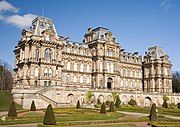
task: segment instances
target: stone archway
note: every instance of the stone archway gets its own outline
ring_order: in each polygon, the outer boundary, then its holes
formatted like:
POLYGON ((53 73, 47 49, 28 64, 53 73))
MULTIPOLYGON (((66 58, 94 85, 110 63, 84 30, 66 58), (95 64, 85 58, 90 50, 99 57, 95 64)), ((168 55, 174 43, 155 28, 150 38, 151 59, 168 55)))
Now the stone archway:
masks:
POLYGON ((104 102, 104 96, 102 94, 98 96, 99 102, 102 103, 104 102))
POLYGON ((107 87, 108 89, 112 89, 112 86, 113 80, 110 76, 107 80, 107 87))
POLYGON ((71 92, 69 95, 68 93, 67 99, 68 97, 68 101, 71 107, 72 106, 74 105, 74 96, 71 92))
POLYGON ((128 104, 128 99, 126 95, 123 95, 122 100, 123 105, 124 104, 128 104))
POLYGON ((147 96, 144 101, 144 107, 150 107, 151 105, 152 99, 148 96, 147 96))

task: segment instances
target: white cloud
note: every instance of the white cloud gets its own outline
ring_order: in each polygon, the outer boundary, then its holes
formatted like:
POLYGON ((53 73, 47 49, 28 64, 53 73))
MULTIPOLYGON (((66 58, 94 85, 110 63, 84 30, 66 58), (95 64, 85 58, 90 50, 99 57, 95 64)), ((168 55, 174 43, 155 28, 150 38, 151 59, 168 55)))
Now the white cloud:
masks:
POLYGON ((160 7, 165 10, 167 10, 174 7, 173 2, 172 4, 172 0, 164 0, 160 3, 160 7))
POLYGON ((5 1, 0 1, 0 13, 2 13, 4 11, 10 11, 14 13, 16 13, 20 10, 9 3, 5 1))
POLYGON ((32 14, 26 14, 22 15, 16 14, 13 13, 18 13, 19 9, 16 7, 15 7, 11 4, 5 1, 2 1, 0 0, 0 20, 6 22, 6 23, 11 24, 17 26, 17 27, 23 29, 21 28, 26 28, 30 26, 32 22, 33 19, 37 17, 36 15, 32 14), (11 12, 11 15, 4 15, 7 14, 3 12, 5 12, 7 11, 11 12))
POLYGON ((38 16, 31 14, 26 14, 22 16, 19 15, 7 16, 5 19, 6 22, 10 24, 12 24, 20 28, 25 28, 29 27, 32 23, 32 20, 36 18, 38 16))

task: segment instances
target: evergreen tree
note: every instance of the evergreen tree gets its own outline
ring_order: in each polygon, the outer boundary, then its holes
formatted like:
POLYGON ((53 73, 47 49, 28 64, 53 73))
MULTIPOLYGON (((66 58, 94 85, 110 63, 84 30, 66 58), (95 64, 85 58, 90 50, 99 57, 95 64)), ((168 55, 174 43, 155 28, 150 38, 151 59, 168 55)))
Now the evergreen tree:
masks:
POLYGON ((33 100, 31 104, 30 111, 36 111, 36 108, 34 100, 33 100))
POLYGON ((180 109, 180 103, 177 104, 178 109, 180 109))
POLYGON ((119 108, 120 104, 121 104, 121 100, 120 99, 118 94, 115 102, 115 107, 118 108, 119 108))
POLYGON ((106 114, 106 107, 104 101, 101 106, 100 113, 105 114, 106 114))
POLYGON ((15 104, 13 100, 11 104, 12 105, 10 105, 8 113, 8 117, 14 117, 12 118, 17 117, 17 114, 15 104))
POLYGON ((114 112, 115 110, 114 102, 112 101, 111 101, 109 109, 109 112, 114 112))
POLYGON ((162 107, 167 108, 168 108, 168 103, 166 102, 170 99, 165 95, 163 95, 163 103, 162 107))
POLYGON ((80 109, 81 108, 80 105, 79 99, 77 102, 76 109, 80 109))
POLYGON ((100 105, 101 103, 99 97, 97 100, 97 104, 100 105))
POLYGON ((56 125, 56 121, 55 117, 52 106, 53 105, 49 104, 46 110, 43 122, 43 124, 48 125, 56 125))
POLYGON ((167 108, 168 108, 168 104, 167 101, 164 101, 162 107, 167 108))
POLYGON ((157 119, 156 105, 155 103, 154 103, 151 108, 149 117, 150 121, 156 121, 157 119))

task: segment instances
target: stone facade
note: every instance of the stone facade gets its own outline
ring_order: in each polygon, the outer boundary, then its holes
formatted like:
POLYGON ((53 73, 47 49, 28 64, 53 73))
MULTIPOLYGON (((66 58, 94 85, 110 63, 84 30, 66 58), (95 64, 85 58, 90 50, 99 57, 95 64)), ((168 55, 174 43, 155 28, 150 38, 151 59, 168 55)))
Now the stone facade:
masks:
POLYGON ((112 92, 118 92, 123 103, 127 103, 130 98, 134 98, 140 106, 146 106, 146 100, 157 103, 159 106, 162 102, 162 96, 167 94, 170 98, 174 98, 173 102, 178 102, 180 98, 176 95, 172 94, 172 79, 171 68, 172 66, 167 54, 159 46, 150 47, 145 55, 146 56, 140 56, 138 52, 130 53, 124 51, 112 33, 107 29, 102 27, 94 28, 96 29, 89 28, 84 36, 84 39, 82 43, 73 42, 69 40, 69 38, 63 36, 59 36, 56 31, 55 26, 52 20, 45 17, 38 17, 32 21, 32 25, 29 30, 22 30, 22 37, 14 51, 15 56, 14 81, 14 87, 12 91, 15 101, 23 105, 24 109, 30 107, 31 100, 35 100, 39 108, 44 108, 48 103, 52 103, 54 107, 64 106, 73 106, 79 99, 81 103, 85 103, 85 95, 87 91, 92 91, 95 101, 99 98, 103 101, 107 100, 112 97, 112 92))

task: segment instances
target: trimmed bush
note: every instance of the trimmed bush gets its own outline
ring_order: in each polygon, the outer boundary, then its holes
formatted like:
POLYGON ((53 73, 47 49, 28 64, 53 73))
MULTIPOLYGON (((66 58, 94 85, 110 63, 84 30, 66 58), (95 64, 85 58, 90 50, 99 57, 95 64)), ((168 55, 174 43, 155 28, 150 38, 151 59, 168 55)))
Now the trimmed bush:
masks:
POLYGON ((102 114, 106 114, 106 107, 104 101, 101 106, 100 113, 102 114))
POLYGON ((120 107, 121 101, 119 97, 119 96, 118 94, 115 102, 115 107, 118 108, 120 107))
POLYGON ((31 104, 30 111, 36 111, 36 108, 34 100, 33 100, 31 104))
POLYGON ((112 101, 111 101, 109 109, 109 112, 114 112, 115 110, 114 102, 112 101))
POLYGON ((17 114, 15 104, 13 100, 11 104, 12 105, 10 105, 8 113, 8 117, 13 117, 11 118, 17 117, 17 114))
POLYGON ((135 100, 132 99, 127 103, 132 106, 136 106, 137 104, 135 100))
POLYGON ((153 103, 150 111, 149 120, 152 121, 156 121, 157 119, 156 105, 154 102, 154 105, 153 103))
POLYGON ((100 99, 98 97, 97 102, 98 103, 96 104, 101 105, 100 99))
POLYGON ((178 109, 180 109, 180 103, 177 104, 178 109))
POLYGON ((164 101, 162 107, 167 108, 168 108, 168 104, 167 101, 164 101))
POLYGON ((110 107, 111 102, 107 100, 105 103, 106 106, 109 107, 110 107))
POLYGON ((56 125, 56 120, 54 114, 53 109, 51 104, 49 104, 46 110, 43 122, 43 124, 48 125, 56 125))
POLYGON ((79 99, 77 102, 76 109, 80 109, 81 108, 80 105, 79 99))

